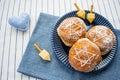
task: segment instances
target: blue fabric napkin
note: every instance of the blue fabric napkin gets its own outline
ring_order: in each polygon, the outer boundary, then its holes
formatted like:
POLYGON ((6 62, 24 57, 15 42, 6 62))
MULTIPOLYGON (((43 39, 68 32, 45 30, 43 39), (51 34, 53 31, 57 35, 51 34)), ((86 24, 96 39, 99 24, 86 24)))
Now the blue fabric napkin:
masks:
MULTIPOLYGON (((77 72, 70 70, 65 67, 57 60, 52 48, 51 38, 52 36, 52 29, 59 18, 60 17, 50 15, 43 13, 41 13, 38 19, 38 21, 36 25, 34 30, 27 47, 21 62, 18 69, 18 72, 23 73, 23 74, 38 78, 46 80, 119 80, 120 78, 120 51, 119 49, 115 57, 110 65, 110 66, 106 67, 108 68, 104 70, 99 72, 89 73, 83 73, 77 72), (45 49, 50 53, 51 57, 51 61, 49 62, 42 60, 38 55, 38 51, 33 47, 34 43, 36 43, 43 49, 45 49)), ((118 38, 118 44, 120 44, 119 39, 120 41, 120 31, 118 30, 116 30, 118 38)), ((118 50, 120 47, 120 45, 118 45, 118 50)))

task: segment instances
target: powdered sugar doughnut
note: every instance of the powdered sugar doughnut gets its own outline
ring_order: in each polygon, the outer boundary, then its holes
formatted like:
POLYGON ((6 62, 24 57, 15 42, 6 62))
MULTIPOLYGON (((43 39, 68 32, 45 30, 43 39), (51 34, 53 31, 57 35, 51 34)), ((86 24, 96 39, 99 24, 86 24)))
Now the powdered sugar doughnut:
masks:
POLYGON ((79 39, 71 48, 69 52, 69 62, 70 64, 75 70, 83 72, 89 72, 93 70, 94 70, 95 67, 100 63, 102 59, 101 54, 99 47, 88 39, 86 38, 81 38, 83 39, 79 39))
POLYGON ((85 37, 86 31, 86 26, 83 20, 77 17, 71 17, 66 19, 60 24, 61 25, 57 28, 57 32, 59 36, 63 42, 66 46, 71 46, 79 39, 85 37))
POLYGON ((108 28, 104 26, 100 25, 98 25, 93 27, 87 32, 86 37, 87 38, 91 40, 93 42, 98 46, 99 46, 100 49, 102 54, 103 55, 107 54, 111 49, 115 43, 115 36, 113 32, 108 28))

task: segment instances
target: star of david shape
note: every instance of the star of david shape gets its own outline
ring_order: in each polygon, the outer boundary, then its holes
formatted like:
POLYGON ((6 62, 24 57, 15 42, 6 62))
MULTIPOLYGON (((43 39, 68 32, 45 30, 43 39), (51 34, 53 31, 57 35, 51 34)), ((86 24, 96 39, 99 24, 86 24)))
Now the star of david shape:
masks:
POLYGON ((76 56, 75 54, 74 59, 78 60, 80 62, 81 66, 82 67, 86 65, 87 64, 91 64, 92 59, 97 55, 92 53, 91 53, 86 50, 88 49, 84 47, 82 48, 75 48, 76 56), (81 54, 82 53, 86 54, 86 58, 82 59, 81 59, 79 55, 81 54), (90 57, 87 55, 92 55, 90 57))
POLYGON ((91 33, 91 36, 94 37, 93 42, 95 42, 101 39, 102 39, 108 35, 105 34, 107 34, 105 30, 103 30, 99 29, 101 30, 97 29, 91 33), (105 35, 100 34, 103 33, 105 35), (92 34, 95 33, 95 35, 92 34), (103 36, 101 37, 98 36, 103 36), (103 32, 102 33, 102 31, 103 31, 103 32))
MULTIPOLYGON (((74 30, 73 28, 69 28, 69 31, 70 31, 69 35, 67 35, 72 38, 72 35, 75 35, 76 36, 75 38, 78 39, 78 37, 77 37, 79 35, 80 36, 82 35, 82 31, 79 32, 74 30)), ((73 39, 74 39, 74 38, 73 39)))
POLYGON ((77 35, 79 33, 74 30, 75 29, 69 28, 70 32, 71 33, 67 36, 70 38, 74 39, 78 39, 78 37, 72 35, 77 35))

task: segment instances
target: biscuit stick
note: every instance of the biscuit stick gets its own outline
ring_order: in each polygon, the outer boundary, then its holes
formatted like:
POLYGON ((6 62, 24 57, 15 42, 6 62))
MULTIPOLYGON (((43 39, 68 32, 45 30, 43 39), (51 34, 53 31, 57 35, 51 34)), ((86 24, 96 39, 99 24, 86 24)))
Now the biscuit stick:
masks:
POLYGON ((34 46, 39 52, 39 56, 44 60, 50 61, 51 59, 50 58, 50 54, 44 49, 42 50, 35 42, 34 46))
POLYGON ((87 14, 87 19, 91 24, 93 22, 95 18, 95 14, 91 12, 93 12, 93 5, 91 5, 90 9, 90 13, 87 14))
POLYGON ((78 17, 85 19, 85 14, 86 14, 84 10, 79 8, 79 7, 75 2, 74 4, 77 9, 78 10, 76 14, 77 14, 78 17))

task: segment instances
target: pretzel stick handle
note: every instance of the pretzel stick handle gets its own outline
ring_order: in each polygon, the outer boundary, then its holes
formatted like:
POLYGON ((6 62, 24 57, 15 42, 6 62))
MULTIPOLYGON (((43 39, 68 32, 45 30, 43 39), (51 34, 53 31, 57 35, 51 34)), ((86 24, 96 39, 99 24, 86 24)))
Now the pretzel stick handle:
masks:
POLYGON ((93 11, 93 5, 91 5, 90 9, 90 13, 94 12, 93 11))
POLYGON ((40 53, 42 50, 35 42, 34 46, 40 53))
POLYGON ((79 6, 75 3, 74 4, 78 11, 80 11, 80 10, 79 6))

